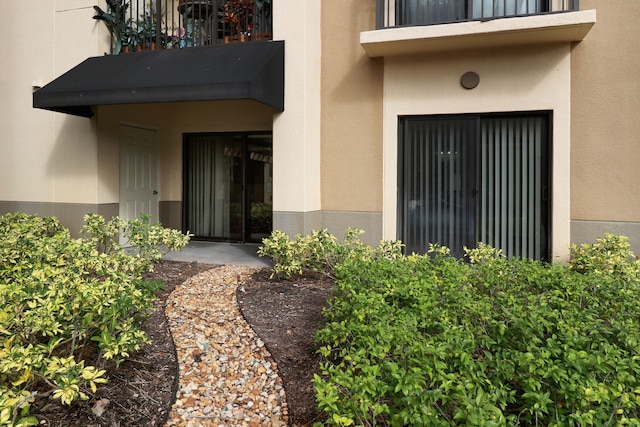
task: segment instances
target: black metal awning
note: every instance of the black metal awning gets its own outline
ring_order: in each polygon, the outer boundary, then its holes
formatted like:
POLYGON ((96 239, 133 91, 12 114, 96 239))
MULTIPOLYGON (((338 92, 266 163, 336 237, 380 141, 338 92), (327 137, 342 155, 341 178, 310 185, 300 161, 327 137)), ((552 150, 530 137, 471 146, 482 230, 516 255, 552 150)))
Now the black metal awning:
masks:
POLYGON ((253 41, 223 45, 198 47, 123 54, 89 58, 72 69, 35 92, 33 98, 33 107, 87 117, 92 117, 92 106, 105 105, 214 100, 251 99, 270 106, 279 111, 284 111, 284 41, 253 41))

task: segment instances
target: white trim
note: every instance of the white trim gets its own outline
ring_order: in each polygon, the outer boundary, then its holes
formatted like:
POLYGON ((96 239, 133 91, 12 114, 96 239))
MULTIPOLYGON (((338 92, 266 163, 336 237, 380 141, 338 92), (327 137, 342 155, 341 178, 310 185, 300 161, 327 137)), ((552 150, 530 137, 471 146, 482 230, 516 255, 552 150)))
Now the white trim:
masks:
POLYGON ((457 50, 462 49, 475 49, 559 42, 574 42, 583 40, 596 21, 596 10, 580 11, 495 19, 484 21, 474 21, 446 24, 399 27, 360 32, 360 42, 369 56, 373 57, 457 50))

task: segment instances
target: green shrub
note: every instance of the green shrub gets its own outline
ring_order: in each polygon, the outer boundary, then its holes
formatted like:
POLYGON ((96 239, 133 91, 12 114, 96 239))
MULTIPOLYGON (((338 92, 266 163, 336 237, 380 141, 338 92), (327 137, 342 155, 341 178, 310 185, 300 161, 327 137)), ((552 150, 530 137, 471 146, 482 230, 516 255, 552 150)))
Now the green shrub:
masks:
POLYGON ((615 240, 619 251, 583 248, 570 265, 546 265, 529 260, 507 260, 499 251, 484 245, 466 252, 471 264, 450 257, 447 248, 432 246, 427 256, 413 255, 396 259, 358 257, 348 258, 334 266, 338 287, 325 312, 326 324, 316 335, 322 356, 321 373, 313 378, 319 408, 325 412, 329 425, 396 426, 513 426, 569 426, 640 425, 640 281, 627 271, 637 267, 622 240, 615 240), (611 266, 609 256, 629 262, 623 274, 601 268, 576 268, 583 265, 611 266))
POLYGON ((163 229, 158 224, 149 224, 149 217, 126 222, 118 218, 108 222, 96 215, 86 216, 84 230, 89 236, 83 239, 73 239, 54 217, 43 218, 14 212, 0 217, 0 426, 18 426, 37 425, 35 418, 28 415, 30 406, 36 399, 50 396, 68 404, 78 399, 86 399, 89 391, 95 391, 98 384, 106 382, 103 368, 108 360, 116 365, 149 340, 140 327, 150 314, 155 291, 161 284, 143 280, 142 274, 152 268, 152 262, 160 257, 163 248, 177 250, 187 243, 188 237, 176 231, 163 229), (116 239, 121 227, 133 246, 133 251, 129 254, 119 246, 116 239))
POLYGON ((633 281, 640 280, 640 263, 635 255, 630 248, 630 244, 627 237, 623 236, 618 236, 608 233, 602 238, 597 239, 596 243, 592 244, 572 245, 570 266, 572 270, 583 273, 592 273, 619 278, 633 281))
POLYGON ((400 257, 402 252, 402 245, 396 241, 382 241, 377 248, 373 248, 361 242, 359 237, 364 231, 359 229, 349 228, 345 232, 344 243, 338 243, 337 238, 325 229, 312 231, 308 236, 297 234, 293 240, 286 233, 277 230, 273 231, 270 237, 263 239, 262 244, 258 251, 259 256, 268 256, 272 258, 274 264, 272 277, 287 278, 303 274, 306 270, 332 276, 334 268, 338 263, 350 258, 361 258, 365 259, 382 257, 392 259, 400 257))

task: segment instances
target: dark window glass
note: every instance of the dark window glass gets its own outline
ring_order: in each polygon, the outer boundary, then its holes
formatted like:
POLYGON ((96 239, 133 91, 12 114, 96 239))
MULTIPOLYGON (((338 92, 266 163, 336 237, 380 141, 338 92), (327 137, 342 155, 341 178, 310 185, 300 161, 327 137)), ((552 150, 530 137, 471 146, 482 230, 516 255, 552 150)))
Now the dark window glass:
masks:
POLYGON ((487 19, 499 17, 537 14, 549 11, 549 0, 396 0, 395 5, 396 25, 425 25, 456 22, 474 19, 487 19))

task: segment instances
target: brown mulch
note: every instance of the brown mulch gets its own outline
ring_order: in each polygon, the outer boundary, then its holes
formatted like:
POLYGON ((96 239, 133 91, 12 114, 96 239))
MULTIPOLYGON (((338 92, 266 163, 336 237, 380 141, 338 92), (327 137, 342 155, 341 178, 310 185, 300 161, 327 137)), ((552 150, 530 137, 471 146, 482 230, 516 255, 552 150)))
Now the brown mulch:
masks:
MULTIPOLYGON (((108 372, 109 383, 101 387, 88 401, 77 402, 70 406, 63 406, 57 401, 38 401, 32 412, 44 426, 122 427, 129 426, 163 426, 174 401, 178 378, 178 370, 176 353, 164 313, 167 297, 175 287, 193 275, 217 267, 212 265, 171 261, 162 261, 148 277, 165 281, 165 290, 158 294, 156 308, 145 328, 153 342, 115 369, 108 372)), ((332 283, 308 277, 293 281, 281 281, 269 280, 269 269, 260 269, 252 276, 244 279, 237 291, 238 304, 244 317, 264 343, 275 360, 286 392, 290 426, 310 426, 321 417, 315 406, 315 395, 311 382, 314 373, 318 371, 319 359, 315 352, 313 336, 322 321, 322 309, 332 288, 332 283)))
POLYGON ((318 372, 319 357, 314 344, 314 334, 323 321, 322 310, 332 288, 332 283, 309 277, 305 277, 292 281, 274 281, 269 279, 270 271, 263 269, 253 275, 252 279, 239 287, 236 296, 243 315, 256 333, 262 339, 276 361, 286 394, 291 426, 311 425, 320 418, 315 403, 315 392, 311 383, 314 373, 318 372))

